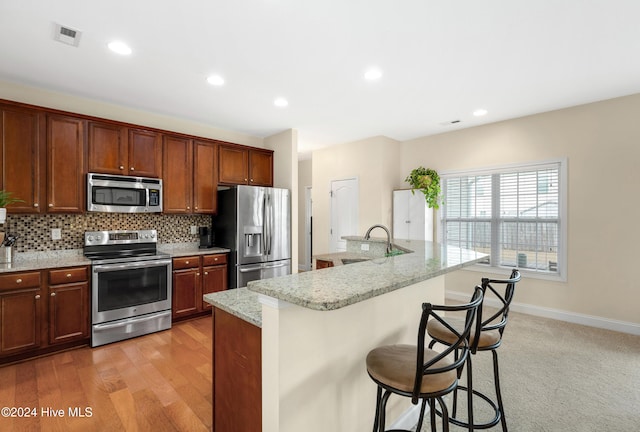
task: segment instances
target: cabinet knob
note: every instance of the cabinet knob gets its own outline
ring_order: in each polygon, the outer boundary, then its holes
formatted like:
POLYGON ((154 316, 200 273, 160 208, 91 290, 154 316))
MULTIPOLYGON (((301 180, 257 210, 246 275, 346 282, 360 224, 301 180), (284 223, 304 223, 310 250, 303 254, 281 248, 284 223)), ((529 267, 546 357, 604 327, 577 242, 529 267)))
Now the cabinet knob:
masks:
POLYGON ((187 206, 186 209, 189 210, 190 208, 190 206, 187 206))
POLYGON ((49 202, 48 207, 52 208, 54 206, 51 202, 50 204, 49 202))
POLYGON ((252 178, 249 180, 252 182, 255 180, 252 178))
POLYGON ((190 261, 185 261, 185 264, 188 264, 186 265, 190 264, 190 261))
POLYGON ((120 165, 119 168, 120 170, 124 170, 124 166, 122 165, 120 165))
POLYGON ((34 203, 33 206, 34 207, 36 208, 40 206, 39 205, 38 203, 34 203))
POLYGON ((55 297, 56 295, 55 291, 54 293, 53 291, 50 295, 51 297, 55 297))
POLYGON ((24 281, 20 278, 18 278, 17 280, 16 278, 16 283, 19 284, 23 282, 24 281))
POLYGON ((245 182, 249 180, 247 179, 246 177, 244 180, 245 182))
POLYGON ((196 210, 198 210, 198 207, 196 206, 193 208, 196 210))
POLYGON ((40 295, 35 295, 35 299, 37 300, 40 299, 40 295))
POLYGON ((204 272, 205 276, 206 275, 210 274, 208 272, 204 272))
POLYGON ((68 278, 71 278, 73 276, 71 275, 73 274, 70 273, 66 274, 67 279, 68 278))
POLYGON ((134 167, 130 167, 130 171, 134 171, 134 167))
POLYGON ((200 276, 200 275, 199 271, 197 274, 196 272, 196 276, 200 276))

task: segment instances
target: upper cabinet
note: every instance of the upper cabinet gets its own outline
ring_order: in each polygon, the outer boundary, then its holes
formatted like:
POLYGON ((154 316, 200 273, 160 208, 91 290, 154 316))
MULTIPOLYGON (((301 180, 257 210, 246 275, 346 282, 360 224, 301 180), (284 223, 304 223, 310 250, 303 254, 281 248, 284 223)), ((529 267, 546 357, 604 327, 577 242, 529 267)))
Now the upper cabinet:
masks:
POLYGON ((237 146, 229 146, 221 145, 219 148, 219 183, 224 184, 242 184, 266 186, 273 186, 273 152, 268 150, 253 149, 237 146))
POLYGON ((202 140, 192 140, 184 137, 165 135, 163 139, 163 213, 190 213, 212 214, 216 212, 217 193, 216 164, 216 143, 202 140))
POLYGON ((39 213, 42 199, 44 198, 44 178, 43 173, 45 169, 45 114, 39 111, 11 106, 0 105, 0 143, 1 147, 0 156, 0 189, 11 192, 13 197, 23 200, 8 206, 9 211, 13 213, 39 213))
POLYGON ((140 129, 128 128, 117 124, 96 122, 90 121, 88 127, 89 172, 159 178, 162 173, 162 144, 159 132, 140 129))
POLYGON ((85 121, 76 118, 56 115, 49 115, 47 119, 47 212, 54 213, 79 213, 83 211, 85 202, 85 186, 83 181, 85 172, 84 129, 85 121))

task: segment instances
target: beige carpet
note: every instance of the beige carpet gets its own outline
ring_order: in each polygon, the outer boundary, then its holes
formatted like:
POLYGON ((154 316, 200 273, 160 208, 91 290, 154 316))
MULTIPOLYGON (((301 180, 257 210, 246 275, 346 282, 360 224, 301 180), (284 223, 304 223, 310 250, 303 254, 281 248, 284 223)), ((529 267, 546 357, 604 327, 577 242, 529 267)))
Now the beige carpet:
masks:
MULTIPOLYGON (((506 414, 508 430, 512 432, 633 432, 640 431, 640 337, 512 312, 504 335, 503 344, 498 350, 501 376, 501 385, 506 414)), ((490 351, 473 356, 474 387, 494 397, 490 351)), ((487 411, 484 406, 479 406, 475 415, 487 420, 487 411)), ((423 431, 430 431, 427 415, 423 431)), ((452 425, 450 430, 454 432, 466 430, 452 425)), ((501 426, 497 425, 490 431, 501 431, 501 426)))

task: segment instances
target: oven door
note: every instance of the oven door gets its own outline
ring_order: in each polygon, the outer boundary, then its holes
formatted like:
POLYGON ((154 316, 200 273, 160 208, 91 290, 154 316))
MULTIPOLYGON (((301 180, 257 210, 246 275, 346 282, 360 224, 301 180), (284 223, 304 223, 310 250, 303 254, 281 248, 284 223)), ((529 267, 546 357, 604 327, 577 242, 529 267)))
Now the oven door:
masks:
POLYGON ((146 261, 137 261, 113 264, 94 265, 92 269, 94 274, 92 280, 92 323, 96 324, 171 309, 171 259, 154 259, 146 261))

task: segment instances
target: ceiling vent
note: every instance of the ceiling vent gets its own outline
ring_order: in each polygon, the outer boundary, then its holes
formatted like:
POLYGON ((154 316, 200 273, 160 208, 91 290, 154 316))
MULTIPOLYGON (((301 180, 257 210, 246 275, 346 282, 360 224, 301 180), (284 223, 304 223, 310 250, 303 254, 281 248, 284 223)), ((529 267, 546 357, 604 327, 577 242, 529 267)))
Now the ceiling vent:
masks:
POLYGON ((77 47, 79 44, 81 33, 79 30, 76 30, 69 27, 58 24, 55 24, 55 30, 54 39, 65 44, 77 47))

